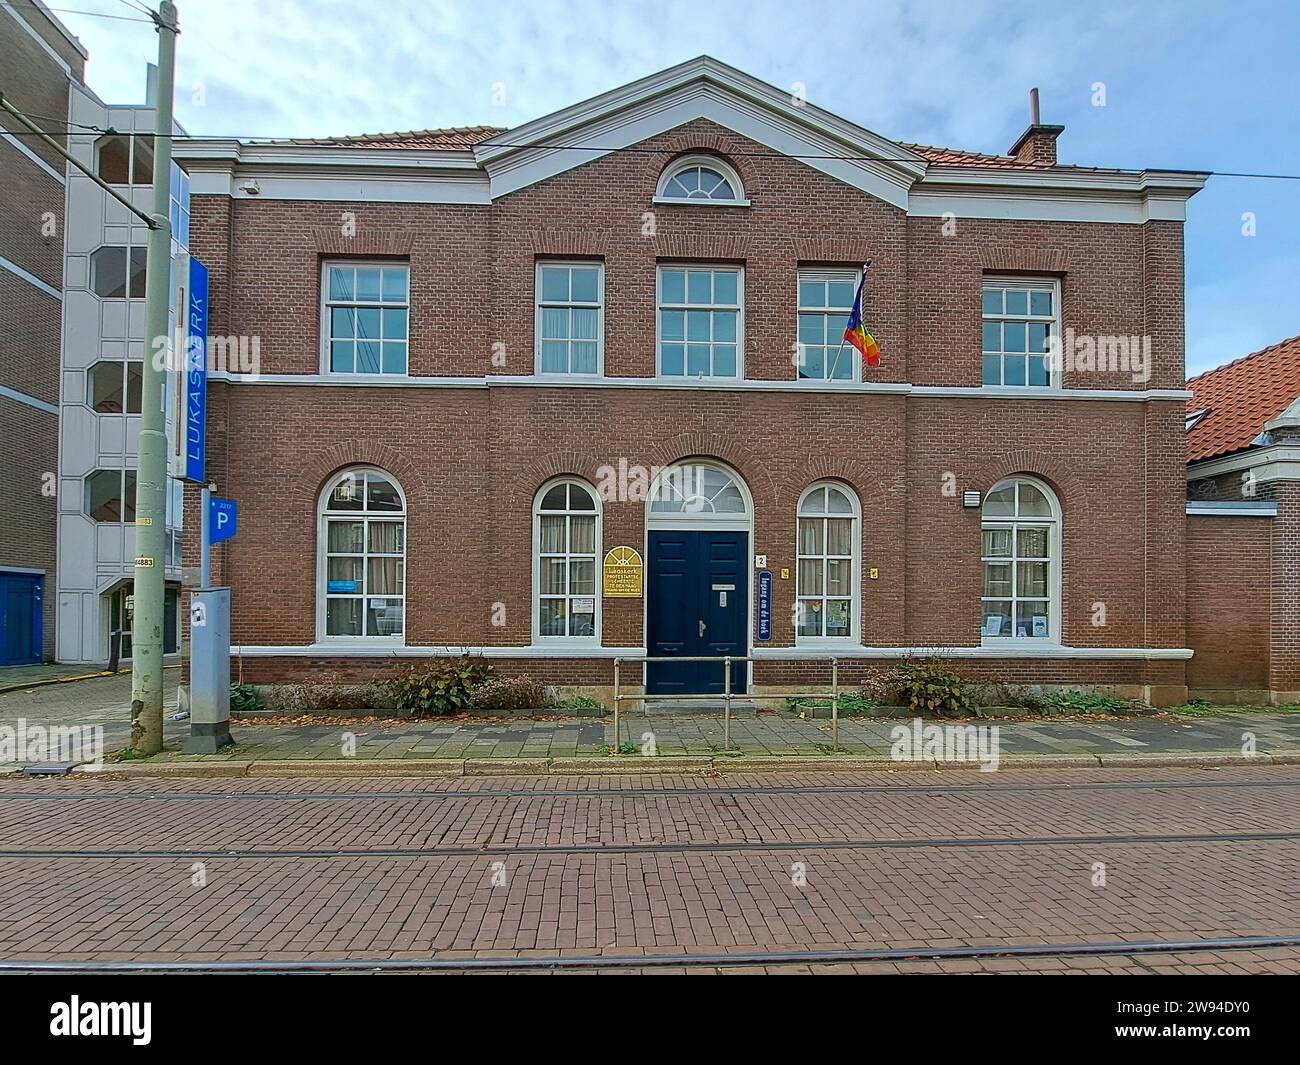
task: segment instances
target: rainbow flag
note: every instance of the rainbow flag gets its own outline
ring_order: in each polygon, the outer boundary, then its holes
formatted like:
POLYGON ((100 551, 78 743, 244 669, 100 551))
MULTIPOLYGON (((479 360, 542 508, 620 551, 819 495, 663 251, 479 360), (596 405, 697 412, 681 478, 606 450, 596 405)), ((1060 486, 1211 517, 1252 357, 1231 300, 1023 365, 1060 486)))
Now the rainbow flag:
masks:
POLYGON ((849 320, 843 338, 860 352, 866 366, 874 367, 879 365, 880 351, 878 344, 863 323, 862 304, 868 269, 864 266, 863 275, 857 290, 849 320))

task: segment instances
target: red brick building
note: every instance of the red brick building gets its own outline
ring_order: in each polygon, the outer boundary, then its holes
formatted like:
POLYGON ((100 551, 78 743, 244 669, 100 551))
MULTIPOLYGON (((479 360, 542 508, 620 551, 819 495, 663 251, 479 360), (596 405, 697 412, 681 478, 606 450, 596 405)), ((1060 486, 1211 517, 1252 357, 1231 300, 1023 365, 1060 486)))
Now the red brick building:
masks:
MULTIPOLYGON (((177 151, 192 178, 192 249, 211 269, 210 332, 258 339, 257 373, 214 372, 209 395, 209 473, 241 507, 240 536, 215 550, 214 579, 233 586, 233 635, 245 680, 372 674, 458 646, 479 650, 503 668, 573 685, 608 686, 615 656, 729 654, 753 659, 736 676, 754 691, 812 673, 807 657, 836 655, 844 680, 908 654, 942 652, 972 670, 1027 683, 1105 685, 1161 703, 1186 697, 1183 213, 1205 176, 1057 164, 1057 126, 1032 125, 1004 157, 895 143, 705 57, 508 131, 482 127, 366 138, 268 143, 186 142, 177 151), (883 354, 872 368, 839 341, 866 261, 863 315, 883 354)), ((656 691, 715 691, 721 669, 675 664, 649 676, 656 691)))
POLYGON ((1188 466, 1188 641, 1196 652, 1188 667, 1188 683, 1193 695, 1221 701, 1300 703, 1300 337, 1294 337, 1205 373, 1187 382, 1192 395, 1187 404, 1188 466))

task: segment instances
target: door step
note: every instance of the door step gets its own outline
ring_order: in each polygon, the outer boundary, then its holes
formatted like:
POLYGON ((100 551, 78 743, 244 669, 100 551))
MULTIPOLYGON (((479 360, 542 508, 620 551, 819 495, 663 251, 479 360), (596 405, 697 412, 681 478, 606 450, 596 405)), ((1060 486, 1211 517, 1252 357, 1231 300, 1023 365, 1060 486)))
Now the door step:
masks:
MULTIPOLYGON (((725 703, 723 699, 674 702, 656 699, 644 704, 644 709, 635 709, 629 712, 643 714, 647 716, 697 716, 720 717, 724 714, 725 703)), ((732 717, 757 717, 758 704, 741 698, 735 698, 732 702, 731 713, 732 717)))

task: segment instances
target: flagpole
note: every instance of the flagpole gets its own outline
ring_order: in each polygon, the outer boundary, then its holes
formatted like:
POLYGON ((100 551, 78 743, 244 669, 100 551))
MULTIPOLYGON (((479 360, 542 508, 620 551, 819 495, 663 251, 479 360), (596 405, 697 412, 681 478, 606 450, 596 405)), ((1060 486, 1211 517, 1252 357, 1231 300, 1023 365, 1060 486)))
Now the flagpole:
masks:
MULTIPOLYGON (((834 372, 838 367, 838 363, 845 341, 842 334, 839 347, 835 359, 827 376, 827 380, 834 380, 834 372)), ((862 266, 863 277, 860 282, 860 287, 865 278, 867 273, 873 261, 869 259, 862 266)), ((865 295, 860 290, 859 295, 865 295)), ((860 299, 859 301, 859 311, 860 309, 860 299)))

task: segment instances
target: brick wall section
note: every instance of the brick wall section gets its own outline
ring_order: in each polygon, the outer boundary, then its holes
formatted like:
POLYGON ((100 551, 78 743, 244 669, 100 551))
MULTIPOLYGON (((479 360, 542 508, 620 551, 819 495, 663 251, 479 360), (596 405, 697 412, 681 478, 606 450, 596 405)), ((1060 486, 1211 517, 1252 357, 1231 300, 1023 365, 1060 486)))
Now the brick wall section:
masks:
POLYGON ((1199 690, 1267 690, 1270 685, 1270 601, 1273 522, 1265 518, 1192 515, 1187 518, 1187 640, 1196 653, 1186 666, 1188 687, 1199 690))
POLYGON ((1294 701, 1300 701, 1300 482, 1282 482, 1272 486, 1271 496, 1277 500, 1278 514, 1272 525, 1272 558, 1273 576, 1271 590, 1270 688, 1277 693, 1284 693, 1294 701))
POLYGON ((43 609, 43 654, 48 658, 53 656, 55 631, 56 498, 42 494, 43 474, 56 468, 54 459, 57 454, 57 416, 0 395, 0 497, 7 501, 0 523, 0 569, 10 566, 45 570, 43 609))
MULTIPOLYGON (((0 512, 0 569, 10 566, 44 570, 43 655, 52 657, 54 649, 56 499, 42 494, 43 474, 58 470, 57 415, 0 396, 0 492, 8 504, 0 512)), ((0 141, 0 256, 56 289, 62 289, 64 186, 13 144, 0 141)), ((59 388, 61 308, 59 300, 9 270, 0 270, 0 384, 50 404, 58 404, 59 388)), ((4 57, 4 94, 23 113, 55 119, 52 124, 37 117, 36 123, 55 127, 67 115, 69 96, 68 75, 8 11, 0 11, 0 56, 4 57)), ((38 10, 21 10, 22 17, 59 53, 80 81, 84 61, 38 10)), ((34 137, 20 134, 23 144, 61 174, 66 166, 57 153, 34 137)), ((6 117, 2 125, 12 130, 17 122, 6 117)))
MULTIPOLYGON (((527 645, 531 639, 532 504, 539 486, 559 474, 596 480, 603 465, 663 465, 690 458, 718 458, 740 471, 756 500, 754 553, 767 553, 774 575, 774 646, 790 645, 794 580, 780 581, 780 567, 794 568, 795 508, 801 490, 821 476, 846 481, 862 502, 862 567, 880 570, 862 589, 862 642, 889 647, 979 644, 980 517, 942 489, 948 471, 961 488, 988 490, 1001 477, 1030 473, 1055 487, 1064 513, 1063 632, 1067 645, 1184 647, 1182 404, 1046 401, 608 388, 340 388, 214 384, 211 390, 210 455, 221 490, 241 500, 241 536, 215 555, 216 578, 236 588, 233 640, 250 645, 310 643, 316 636, 316 502, 331 474, 352 463, 377 464, 398 478, 409 502, 407 643, 414 645, 527 645), (506 604, 506 626, 489 623, 496 602, 506 604), (1106 625, 1091 621, 1098 602, 1106 604, 1106 625)), ((1048 272, 1062 277, 1065 324, 1090 335, 1153 335, 1156 366, 1150 382, 1099 371, 1066 375, 1068 386, 1125 389, 1181 386, 1181 229, 1176 223, 1135 226, 962 220, 954 237, 941 237, 940 220, 912 219, 793 160, 747 157, 760 146, 701 120, 644 143, 655 152, 608 156, 482 207, 193 198, 193 247, 212 269, 212 332, 259 335, 264 374, 315 373, 320 365, 320 263, 335 254, 409 256, 412 270, 410 369, 416 375, 530 374, 533 367, 533 286, 538 256, 599 257, 606 263, 605 370, 609 377, 651 377, 655 369, 656 263, 675 260, 741 262, 746 268, 745 373, 750 379, 791 380, 798 266, 874 264, 866 312, 885 355, 872 380, 969 387, 980 383, 980 279, 986 271, 1048 272), (652 205, 657 173, 674 155, 696 149, 727 153, 755 206, 743 209, 652 205), (505 343, 506 365, 490 362, 496 342, 505 343), (655 235, 642 235, 646 211, 654 214, 655 235), (350 214, 358 235, 341 236, 350 214)), ((1105 660, 981 662, 1028 678, 1182 685, 1183 663, 1105 660)), ((603 546, 644 545, 644 502, 610 500, 604 507, 603 546)), ((602 639, 607 646, 641 645, 643 601, 607 600, 602 639)), ((504 667, 582 683, 608 680, 609 661, 563 664, 521 659, 504 667)), ((244 659, 245 670, 304 672, 312 659, 244 659)), ((368 659, 347 664, 360 672, 392 667, 368 659)), ((764 664, 774 677, 791 667, 764 664)))

